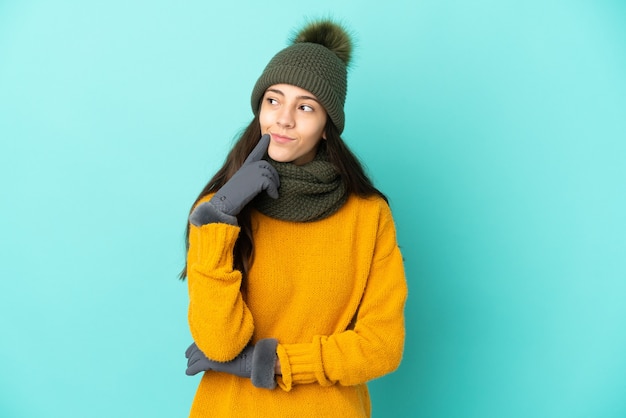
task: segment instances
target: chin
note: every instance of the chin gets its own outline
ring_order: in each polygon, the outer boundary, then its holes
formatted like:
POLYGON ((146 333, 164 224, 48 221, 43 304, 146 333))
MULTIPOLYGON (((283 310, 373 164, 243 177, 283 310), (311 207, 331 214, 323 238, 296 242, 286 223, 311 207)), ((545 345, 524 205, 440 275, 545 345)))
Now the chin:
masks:
POLYGON ((288 156, 284 155, 283 153, 279 153, 273 152, 270 150, 268 150, 268 154, 271 159, 277 162, 289 162, 293 160, 288 156))

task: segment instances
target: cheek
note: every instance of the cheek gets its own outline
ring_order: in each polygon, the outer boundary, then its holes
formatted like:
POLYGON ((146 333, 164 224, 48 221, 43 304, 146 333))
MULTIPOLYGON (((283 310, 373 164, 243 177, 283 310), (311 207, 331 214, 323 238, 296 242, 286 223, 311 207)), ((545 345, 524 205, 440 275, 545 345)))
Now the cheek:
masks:
POLYGON ((324 116, 320 118, 318 122, 318 126, 320 134, 320 136, 322 139, 326 139, 326 134, 325 130, 327 122, 327 115, 324 115, 324 116))
POLYGON ((325 119, 323 122, 318 125, 318 137, 324 139, 326 139, 325 124, 326 126, 325 119))
POLYGON ((269 127, 270 124, 268 119, 268 114, 263 109, 263 104, 260 110, 258 118, 259 120, 259 124, 261 128, 261 132, 265 132, 269 127))
POLYGON ((267 123, 265 123, 263 119, 259 117, 259 125, 262 133, 264 133, 266 131, 267 127, 267 123))

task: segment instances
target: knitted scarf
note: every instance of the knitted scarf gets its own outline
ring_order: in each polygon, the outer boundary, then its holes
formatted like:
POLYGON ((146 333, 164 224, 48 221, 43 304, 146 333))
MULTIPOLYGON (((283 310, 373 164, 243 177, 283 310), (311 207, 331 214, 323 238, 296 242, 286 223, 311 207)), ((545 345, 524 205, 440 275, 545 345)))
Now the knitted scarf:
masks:
POLYGON ((277 171, 280 177, 279 199, 274 199, 262 192, 253 202, 255 208, 265 215, 278 219, 299 222, 310 222, 326 218, 340 209, 347 199, 346 188, 334 166, 328 160, 327 154, 320 150, 313 161, 303 165, 295 165, 291 163, 276 162, 269 157, 265 157, 277 171))

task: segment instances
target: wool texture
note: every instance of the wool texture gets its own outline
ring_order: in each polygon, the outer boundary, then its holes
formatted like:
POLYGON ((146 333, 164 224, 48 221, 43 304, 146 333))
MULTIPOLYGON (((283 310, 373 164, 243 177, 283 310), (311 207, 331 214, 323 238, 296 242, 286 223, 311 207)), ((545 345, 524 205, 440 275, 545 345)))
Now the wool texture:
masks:
POLYGON ((278 199, 273 199, 265 193, 258 195, 252 203, 255 208, 268 216, 278 219, 299 222, 310 222, 322 219, 335 213, 345 202, 348 196, 345 185, 336 169, 328 160, 326 153, 320 149, 313 161, 303 165, 297 165, 288 162, 284 163, 275 161, 267 156, 267 160, 277 171, 281 180, 278 199))
POLYGON ((238 226, 214 223, 198 227, 191 224, 188 258, 189 323, 192 336, 197 345, 209 358, 226 361, 236 357, 249 341, 254 344, 266 338, 275 338, 278 342, 276 350, 283 374, 276 377, 277 387, 273 390, 255 387, 250 380, 225 373, 209 371, 203 375, 191 408, 191 417, 369 417, 371 413, 367 382, 395 370, 401 361, 405 334, 403 314, 407 293, 402 257, 397 243, 394 224, 388 204, 380 197, 362 198, 352 195, 337 212, 316 222, 291 222, 269 217, 255 210, 251 212, 252 229, 255 246, 255 259, 244 282, 240 271, 234 269, 232 254, 240 231, 238 226))

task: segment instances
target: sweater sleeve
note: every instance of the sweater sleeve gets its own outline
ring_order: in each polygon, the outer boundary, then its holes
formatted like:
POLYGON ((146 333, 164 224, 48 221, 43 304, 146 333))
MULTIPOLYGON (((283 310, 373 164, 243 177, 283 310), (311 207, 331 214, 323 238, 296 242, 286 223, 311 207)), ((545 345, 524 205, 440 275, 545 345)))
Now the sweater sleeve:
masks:
POLYGON ((240 229, 239 227, 218 223, 212 223, 198 227, 190 224, 189 247, 187 258, 189 299, 188 320, 193 339, 202 352, 208 357, 217 361, 228 361, 236 357, 250 340, 254 328, 252 316, 242 297, 240 290, 242 277, 241 272, 233 268, 233 251, 240 229))
POLYGON ((317 383, 325 387, 338 383, 342 385, 354 385, 363 383, 393 371, 399 366, 403 353, 405 333, 404 320, 404 307, 407 295, 407 288, 402 258, 396 239, 395 229, 389 208, 382 214, 369 275, 353 328, 333 335, 326 336, 320 335, 313 337, 311 342, 291 344, 279 344, 277 351, 283 373, 278 379, 279 387, 288 392, 295 384, 317 383))

